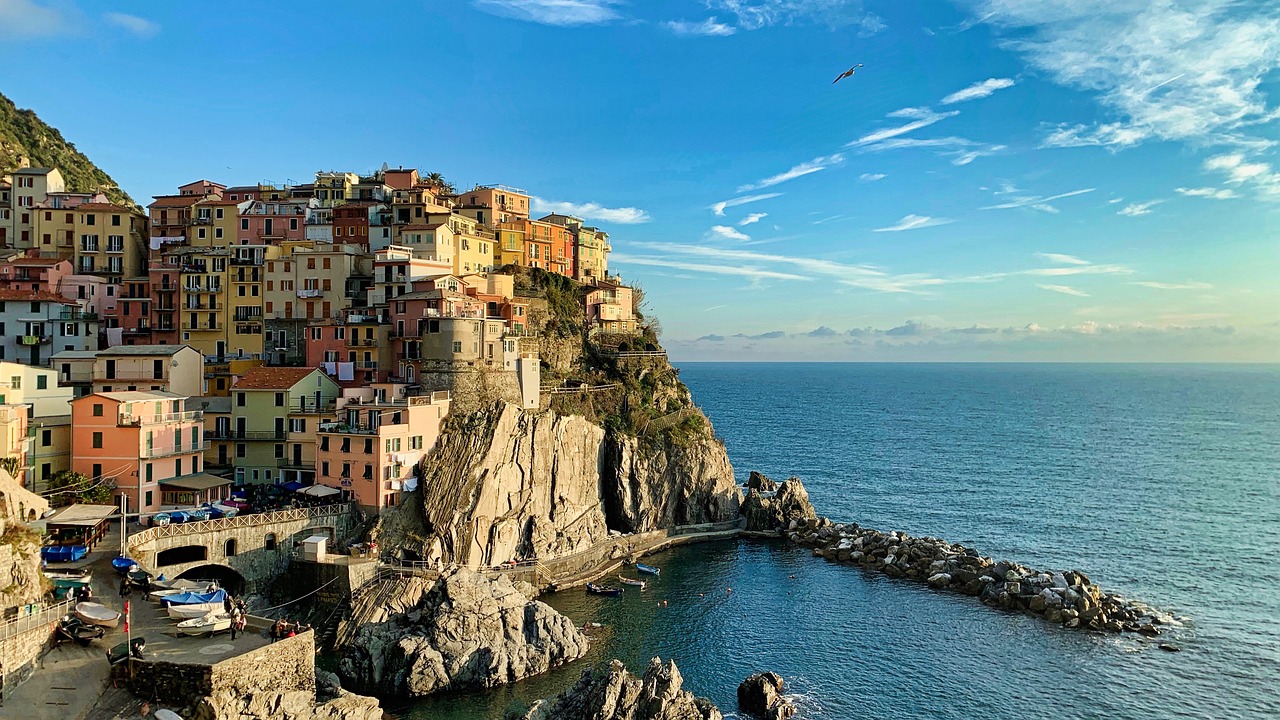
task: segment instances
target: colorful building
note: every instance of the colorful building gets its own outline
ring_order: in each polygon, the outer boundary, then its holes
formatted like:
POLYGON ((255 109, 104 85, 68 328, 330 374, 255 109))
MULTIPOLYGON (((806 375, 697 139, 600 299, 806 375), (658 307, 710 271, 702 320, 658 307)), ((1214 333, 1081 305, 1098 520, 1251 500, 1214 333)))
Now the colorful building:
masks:
POLYGON ((188 397, 203 395, 205 382, 204 355, 187 345, 134 345, 109 348, 95 353, 92 375, 92 392, 135 391, 164 391, 188 397))
POLYGON ((258 367, 248 371, 237 380, 231 391, 232 404, 229 429, 235 450, 233 462, 236 484, 285 482, 295 480, 306 482, 314 479, 315 435, 321 419, 332 413, 340 387, 321 371, 313 368, 258 367))
POLYGON ((25 290, 0 290, 0 360, 11 360, 35 366, 45 366, 53 353, 65 350, 97 350, 100 325, 97 316, 82 312, 76 302, 50 293, 25 290))

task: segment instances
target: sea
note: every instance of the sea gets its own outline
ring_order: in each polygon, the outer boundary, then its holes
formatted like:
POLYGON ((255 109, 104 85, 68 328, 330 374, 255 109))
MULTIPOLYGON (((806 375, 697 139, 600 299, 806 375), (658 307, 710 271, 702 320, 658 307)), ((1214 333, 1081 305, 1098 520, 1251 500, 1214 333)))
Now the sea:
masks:
POLYGON ((782 674, 805 719, 1034 717, 1280 719, 1280 365, 1025 364, 799 364, 689 363, 678 369, 727 447, 740 484, 753 469, 777 479, 799 475, 821 515, 874 528, 942 538, 1042 569, 1079 569, 1107 590, 1160 607, 1184 619, 1184 627, 1155 641, 1066 630, 1034 618, 985 607, 975 600, 812 557, 810 551, 774 541, 729 541, 682 547, 649 557, 663 572, 641 592, 628 588, 621 599, 598 598, 574 589, 542 598, 579 623, 600 623, 589 658, 509 688, 436 698, 394 711, 413 720, 485 720, 574 684, 584 664, 619 658, 637 672, 654 656, 675 659, 688 690, 713 699, 729 718, 736 715, 736 685, 751 673, 766 670, 782 674), (1181 648, 1177 653, 1159 649, 1159 641, 1181 648))

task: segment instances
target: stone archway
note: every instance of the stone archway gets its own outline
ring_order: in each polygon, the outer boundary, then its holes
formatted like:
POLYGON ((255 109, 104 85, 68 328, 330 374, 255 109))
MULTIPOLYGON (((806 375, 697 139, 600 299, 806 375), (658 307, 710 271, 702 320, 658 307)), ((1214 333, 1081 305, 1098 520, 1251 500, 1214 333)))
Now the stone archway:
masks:
POLYGON ((241 573, 230 567, 223 565, 211 563, 194 567, 182 572, 178 575, 178 579, 199 580, 214 580, 231 595, 239 595, 244 592, 247 582, 241 573))

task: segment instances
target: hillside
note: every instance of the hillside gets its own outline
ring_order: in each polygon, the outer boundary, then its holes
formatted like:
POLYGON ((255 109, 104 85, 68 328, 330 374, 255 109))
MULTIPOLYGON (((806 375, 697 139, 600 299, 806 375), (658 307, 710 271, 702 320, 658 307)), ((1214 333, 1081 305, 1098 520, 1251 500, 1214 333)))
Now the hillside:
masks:
POLYGON ((69 191, 86 192, 101 190, 114 202, 136 205, 132 199, 118 187, 114 180, 62 137, 59 131, 43 122, 33 111, 19 108, 7 97, 0 93, 0 169, 12 169, 17 167, 19 159, 25 154, 33 167, 56 167, 61 171, 69 191))

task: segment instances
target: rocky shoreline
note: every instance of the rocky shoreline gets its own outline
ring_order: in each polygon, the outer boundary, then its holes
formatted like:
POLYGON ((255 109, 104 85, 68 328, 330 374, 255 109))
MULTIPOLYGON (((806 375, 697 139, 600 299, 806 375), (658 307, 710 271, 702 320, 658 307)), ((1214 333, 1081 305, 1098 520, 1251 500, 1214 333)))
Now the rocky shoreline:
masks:
MULTIPOLYGON (((976 597, 987 606, 1025 613, 1066 628, 1113 633, 1131 632, 1153 637, 1178 624, 1172 615, 1099 588, 1083 572, 1038 570, 1019 563, 984 556, 971 548, 930 537, 914 537, 902 532, 883 532, 853 523, 837 523, 816 514, 799 478, 791 478, 777 485, 776 493, 765 495, 760 489, 774 486, 773 481, 753 471, 742 507, 749 534, 782 537, 795 544, 811 548, 815 556, 880 572, 894 579, 907 579, 928 584, 931 588, 976 597)), ((1161 644, 1162 649, 1177 650, 1175 645, 1161 644)))

